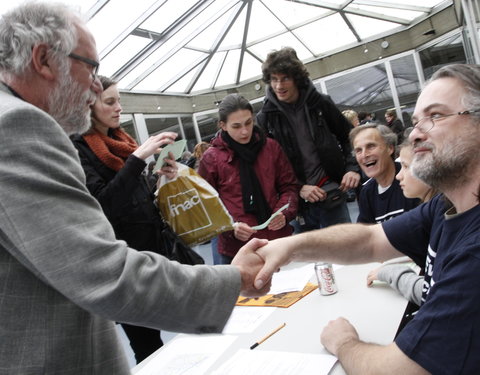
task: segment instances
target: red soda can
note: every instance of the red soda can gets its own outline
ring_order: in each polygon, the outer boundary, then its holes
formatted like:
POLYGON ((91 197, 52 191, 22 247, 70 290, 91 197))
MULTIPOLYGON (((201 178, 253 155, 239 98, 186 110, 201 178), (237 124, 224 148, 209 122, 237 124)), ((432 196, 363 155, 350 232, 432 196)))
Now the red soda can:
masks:
POLYGON ((335 280, 333 269, 331 264, 327 263, 315 263, 314 267, 319 286, 319 290, 321 295, 330 295, 335 294, 338 290, 335 280))

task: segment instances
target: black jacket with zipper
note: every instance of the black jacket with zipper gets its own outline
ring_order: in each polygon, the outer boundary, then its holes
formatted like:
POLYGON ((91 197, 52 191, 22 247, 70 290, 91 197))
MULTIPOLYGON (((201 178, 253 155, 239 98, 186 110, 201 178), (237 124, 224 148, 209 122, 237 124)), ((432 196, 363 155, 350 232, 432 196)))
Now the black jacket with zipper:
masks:
MULTIPOLYGON (((336 182, 340 183, 345 173, 352 171, 359 173, 360 169, 353 155, 349 139, 349 134, 352 126, 335 105, 329 96, 319 93, 310 80, 309 85, 303 92, 305 115, 321 161, 322 166, 329 177, 336 182)), ((278 141, 287 155, 301 184, 305 184, 306 178, 300 148, 303 142, 297 138, 289 124, 289 118, 269 86, 262 108, 256 118, 257 124, 263 128, 269 136, 278 141)))
POLYGON ((91 194, 98 200, 103 210, 113 227, 117 238, 125 241, 131 247, 137 250, 150 251, 165 255, 163 249, 165 245, 162 241, 161 231, 164 227, 162 219, 157 208, 154 203, 154 195, 148 186, 144 173, 146 163, 132 154, 126 159, 124 167, 117 172, 104 164, 92 151, 81 135, 73 135, 71 139, 79 154, 80 160, 86 176, 86 185, 91 194))

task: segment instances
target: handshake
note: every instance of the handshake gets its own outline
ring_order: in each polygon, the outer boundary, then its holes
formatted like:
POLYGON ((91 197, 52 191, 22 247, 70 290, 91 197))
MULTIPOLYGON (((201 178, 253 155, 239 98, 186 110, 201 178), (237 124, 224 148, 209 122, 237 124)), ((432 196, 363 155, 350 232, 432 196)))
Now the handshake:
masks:
POLYGON ((239 269, 241 276, 241 295, 248 297, 256 297, 264 295, 270 290, 272 277, 273 273, 279 270, 280 266, 286 265, 291 261, 290 256, 290 244, 293 244, 292 237, 286 237, 281 239, 270 241, 263 239, 254 238, 248 242, 238 251, 231 264, 239 269))

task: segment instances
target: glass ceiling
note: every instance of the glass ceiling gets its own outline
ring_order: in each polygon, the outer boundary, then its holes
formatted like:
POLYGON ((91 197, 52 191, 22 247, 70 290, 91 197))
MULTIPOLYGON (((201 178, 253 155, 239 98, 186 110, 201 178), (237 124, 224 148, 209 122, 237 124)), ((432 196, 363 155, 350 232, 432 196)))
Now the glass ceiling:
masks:
MULTIPOLYGON (((120 89, 135 92, 157 92, 177 94, 196 94, 246 83, 259 78, 262 63, 269 51, 286 46, 294 47, 302 61, 308 62, 401 30, 450 5, 453 1, 423 0, 379 0, 328 0, 87 0, 65 0, 62 2, 79 7, 88 20, 89 27, 95 36, 101 61, 100 73, 118 79, 120 89)), ((22 1, 1 1, 0 14, 22 1)))

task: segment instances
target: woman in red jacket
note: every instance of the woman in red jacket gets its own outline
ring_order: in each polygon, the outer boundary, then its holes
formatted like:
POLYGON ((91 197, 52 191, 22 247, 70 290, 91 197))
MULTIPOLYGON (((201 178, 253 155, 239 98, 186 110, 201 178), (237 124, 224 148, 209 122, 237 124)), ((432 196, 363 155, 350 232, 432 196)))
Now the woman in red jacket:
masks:
POLYGON ((223 264, 229 264, 241 246, 252 237, 272 239, 291 235, 293 229, 288 223, 295 218, 298 204, 298 195, 300 187, 289 161, 278 143, 272 139, 266 138, 261 129, 255 126, 252 106, 243 96, 232 94, 225 97, 219 105, 219 131, 212 141, 212 146, 204 153, 198 171, 218 192, 220 197, 236 223, 233 230, 219 235, 218 250, 223 264), (289 207, 272 219, 266 228, 257 230, 252 227, 262 224, 268 220, 271 215, 289 202, 289 207))

